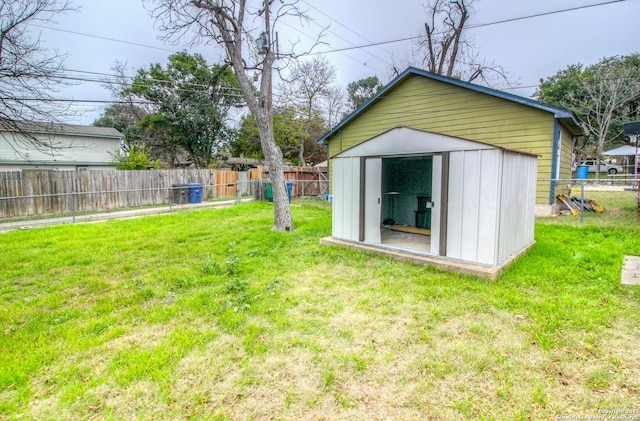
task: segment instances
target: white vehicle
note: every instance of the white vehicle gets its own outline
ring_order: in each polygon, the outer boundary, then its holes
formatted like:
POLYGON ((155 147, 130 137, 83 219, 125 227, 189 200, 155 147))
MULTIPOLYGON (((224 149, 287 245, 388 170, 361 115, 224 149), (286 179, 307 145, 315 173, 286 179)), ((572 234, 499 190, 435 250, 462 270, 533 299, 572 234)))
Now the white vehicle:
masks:
MULTIPOLYGON (((607 163, 603 161, 599 161, 600 163, 600 173, 615 174, 623 172, 622 166, 607 163)), ((597 173, 597 166, 598 160, 585 160, 580 163, 579 166, 588 166, 588 173, 597 173)))

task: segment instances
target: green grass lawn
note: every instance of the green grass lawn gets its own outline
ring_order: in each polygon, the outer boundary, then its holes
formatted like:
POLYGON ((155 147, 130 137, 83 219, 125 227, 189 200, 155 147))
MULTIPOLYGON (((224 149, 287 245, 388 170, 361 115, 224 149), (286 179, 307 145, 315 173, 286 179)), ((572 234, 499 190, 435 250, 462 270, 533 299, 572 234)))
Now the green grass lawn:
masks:
POLYGON ((272 232, 272 206, 256 203, 102 223, 69 225, 0 234, 0 419, 390 419, 552 419, 557 416, 601 415, 608 410, 640 411, 640 289, 620 286, 620 272, 623 254, 640 255, 640 230, 636 221, 606 227, 537 223, 535 246, 495 281, 487 281, 342 249, 319 246, 319 238, 330 235, 331 215, 326 203, 294 204, 295 233, 272 232))

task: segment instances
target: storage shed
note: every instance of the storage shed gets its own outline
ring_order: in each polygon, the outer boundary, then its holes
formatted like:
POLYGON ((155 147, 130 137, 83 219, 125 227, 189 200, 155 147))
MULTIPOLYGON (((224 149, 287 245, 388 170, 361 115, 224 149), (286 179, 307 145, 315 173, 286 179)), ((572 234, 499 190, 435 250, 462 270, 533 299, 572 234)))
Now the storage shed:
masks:
POLYGON ((404 127, 398 127, 343 152, 333 158, 333 206, 332 239, 324 239, 323 243, 347 245, 344 241, 379 247, 394 256, 397 249, 414 255, 414 261, 420 261, 419 256, 437 256, 441 261, 428 259, 424 262, 493 278, 503 265, 534 243, 535 184, 537 156, 485 144, 404 127))
MULTIPOLYGON (((508 94, 410 68, 320 140, 329 144, 329 169, 333 210, 332 237, 321 240, 323 244, 343 245, 485 277, 492 278, 533 244, 539 157, 536 147, 551 151, 554 139, 559 145, 567 140, 563 135, 570 127, 577 135, 582 129, 571 113, 526 99, 516 101, 508 94)), ((556 152, 548 154, 549 163, 560 169, 561 158, 567 150, 558 146, 556 152)), ((548 186, 542 193, 547 201, 555 186, 548 186)))

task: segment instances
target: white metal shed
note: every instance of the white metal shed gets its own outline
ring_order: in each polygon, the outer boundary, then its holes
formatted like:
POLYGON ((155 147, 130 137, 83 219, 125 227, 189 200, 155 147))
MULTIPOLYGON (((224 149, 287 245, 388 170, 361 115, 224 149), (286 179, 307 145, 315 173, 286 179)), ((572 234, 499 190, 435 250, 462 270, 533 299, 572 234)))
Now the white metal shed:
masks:
POLYGON ((384 249, 389 249, 497 268, 501 268, 534 243, 534 227, 537 156, 492 145, 399 126, 346 150, 332 158, 333 184, 332 198, 333 210, 332 238, 384 249))

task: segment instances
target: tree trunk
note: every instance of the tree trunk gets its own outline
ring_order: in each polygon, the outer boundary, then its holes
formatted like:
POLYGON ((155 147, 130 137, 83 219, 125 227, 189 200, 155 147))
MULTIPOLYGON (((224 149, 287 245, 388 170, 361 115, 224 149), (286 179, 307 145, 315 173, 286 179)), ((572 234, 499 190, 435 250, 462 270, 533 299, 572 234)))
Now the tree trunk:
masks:
MULTIPOLYGON (((224 41, 224 45, 243 96, 251 114, 254 118, 259 131, 261 147, 266 160, 271 178, 274 208, 274 224, 271 230, 293 232, 294 226, 288 200, 283 167, 283 157, 282 152, 276 143, 273 132, 272 107, 272 74, 273 64, 276 58, 275 53, 270 45, 263 57, 262 66, 262 75, 258 97, 255 96, 255 91, 245 72, 245 65, 242 53, 243 24, 246 3, 242 0, 239 4, 238 18, 231 25, 224 19, 229 19, 224 8, 219 7, 217 3, 213 5, 208 4, 204 7, 213 11, 217 20, 216 25, 220 31, 220 35, 224 41)), ((269 12, 270 4, 265 0, 265 24, 268 39, 271 39, 269 32, 270 25, 269 12)))
MULTIPOLYGON (((273 133, 271 116, 269 110, 268 99, 262 102, 264 103, 256 104, 255 102, 247 103, 258 127, 260 137, 261 147, 267 163, 272 185, 275 220, 272 230, 277 231, 293 231, 294 227, 288 199, 284 174, 283 158, 282 151, 276 143, 273 133)), ((263 70, 263 78, 267 72, 263 70)))
POLYGON ((277 231, 293 231, 294 227, 289 204, 284 174, 283 159, 282 152, 276 143, 269 122, 269 115, 265 112, 260 112, 259 115, 252 113, 256 121, 260 135, 261 142, 261 146, 267 162, 272 185, 275 220, 272 230, 277 231))

